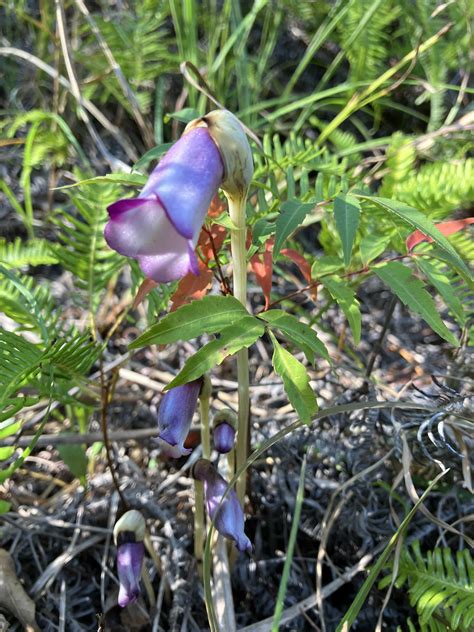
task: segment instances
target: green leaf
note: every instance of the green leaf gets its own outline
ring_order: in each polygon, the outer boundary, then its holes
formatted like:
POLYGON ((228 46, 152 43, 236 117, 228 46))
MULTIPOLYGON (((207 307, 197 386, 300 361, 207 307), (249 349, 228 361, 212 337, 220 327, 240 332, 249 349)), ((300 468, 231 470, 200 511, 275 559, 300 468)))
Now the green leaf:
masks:
POLYGON ((82 445, 74 444, 61 444, 56 447, 60 456, 60 457, 67 466, 73 475, 78 479, 84 479, 87 473, 88 465, 88 458, 84 448, 82 445))
POLYGON ((366 265, 375 259, 384 252, 391 240, 391 235, 386 236, 370 234, 361 239, 359 246, 361 260, 366 265))
POLYGON ((7 501, 3 500, 0 500, 0 515, 1 515, 8 512, 9 511, 11 507, 11 503, 7 501))
POLYGON ((191 339, 205 333, 217 333, 238 319, 249 315, 246 309, 236 298, 230 296, 207 296, 202 299, 183 306, 166 316, 159 322, 145 332, 129 345, 129 349, 136 349, 151 344, 162 344, 191 339))
POLYGON ((188 107, 180 110, 176 112, 170 113, 165 114, 164 118, 164 122, 167 123, 172 119, 178 120, 180 122, 187 124, 192 120, 201 117, 201 115, 198 110, 188 107))
POLYGON ((141 174, 135 173, 126 174, 122 173, 111 173, 104 176, 98 176, 80 181, 69 185, 58 187, 51 190, 62 190, 85 185, 98 184, 100 185, 113 183, 131 186, 142 187, 146 182, 147 176, 141 174))
POLYGON ((354 240, 359 223, 360 212, 361 208, 358 199, 351 195, 337 196, 334 202, 334 215, 337 229, 341 239, 344 257, 344 262, 347 268, 350 262, 354 240))
POLYGON ((297 200, 289 200, 282 205, 280 213, 275 224, 276 228, 275 237, 275 242, 273 252, 273 256, 276 257, 279 253, 282 246, 285 241, 303 221, 306 216, 314 207, 314 203, 303 203, 297 200))
POLYGON ((4 447, 0 447, 0 461, 8 459, 15 451, 15 447, 13 446, 6 446, 4 447))
POLYGON ((279 344, 272 332, 269 332, 273 344, 274 350, 272 360, 275 371, 282 378, 285 390, 288 396, 290 402, 298 414, 303 423, 310 424, 313 416, 317 411, 318 407, 315 395, 310 386, 308 374, 304 366, 290 353, 279 344))
POLYGON ((443 272, 440 268, 441 266, 437 265, 433 262, 419 257, 416 261, 418 266, 426 276, 430 284, 437 290, 462 327, 466 322, 466 316, 464 312, 462 303, 455 292, 451 280, 443 272))
POLYGON ((324 277, 322 282, 331 295, 341 308, 345 315, 349 323, 353 336, 355 344, 359 344, 361 336, 361 316, 359 306, 359 301, 357 300, 353 291, 348 285, 341 280, 335 277, 324 277))
POLYGON ((0 423, 0 439, 3 439, 12 435, 16 433, 20 430, 21 426, 21 422, 13 419, 6 419, 0 423))
POLYGON ((241 349, 252 345, 256 340, 262 336, 265 330, 264 325, 256 318, 247 314, 241 317, 231 325, 222 329, 219 337, 205 345, 187 360, 183 368, 177 376, 168 384, 165 391, 198 378, 215 366, 219 364, 228 356, 232 355, 241 349))
POLYGON ((435 302, 424 286, 422 282, 414 276, 410 268, 398 262, 390 262, 373 268, 374 272, 391 288, 404 304, 420 315, 430 326, 440 336, 455 346, 459 344, 457 339, 448 329, 439 316, 435 302))
POLYGON ((448 255, 451 262, 468 282, 472 283, 471 273, 464 262, 451 244, 443 234, 438 230, 433 222, 426 216, 416 209, 398 201, 384 198, 366 196, 358 194, 357 197, 373 203, 401 219, 422 232, 432 238, 437 245, 448 255))
POLYGON ((173 144, 174 143, 163 143, 154 147, 145 153, 134 165, 133 169, 139 171, 145 167, 151 162, 155 160, 160 157, 168 151, 173 144))
POLYGON ((325 346, 311 327, 300 321, 296 317, 281 310, 268 310, 258 316, 269 323, 272 328, 274 327, 280 330, 290 342, 303 351, 306 357, 310 363, 314 364, 314 354, 321 356, 329 362, 329 355, 325 346))
POLYGON ((336 256, 329 255, 325 256, 319 257, 315 259, 312 265, 311 274, 312 278, 318 278, 320 275, 333 273, 343 268, 343 260, 336 256))

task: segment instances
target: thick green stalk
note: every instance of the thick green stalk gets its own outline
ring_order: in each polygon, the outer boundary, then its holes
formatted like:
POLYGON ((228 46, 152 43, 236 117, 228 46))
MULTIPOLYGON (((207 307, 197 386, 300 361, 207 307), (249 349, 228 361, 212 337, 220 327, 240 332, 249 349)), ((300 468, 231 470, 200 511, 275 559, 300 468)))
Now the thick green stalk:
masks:
MULTIPOLYGON (((231 230, 231 250, 233 266, 233 281, 234 295, 245 307, 247 298, 247 271, 246 248, 246 194, 241 197, 228 197, 229 213, 233 226, 231 230)), ((248 351, 245 347, 237 353, 238 404, 238 427, 236 453, 236 471, 246 462, 247 454, 249 413, 249 376, 248 351)), ((236 485, 236 490, 240 501, 243 505, 246 485, 246 477, 244 472, 236 485)))

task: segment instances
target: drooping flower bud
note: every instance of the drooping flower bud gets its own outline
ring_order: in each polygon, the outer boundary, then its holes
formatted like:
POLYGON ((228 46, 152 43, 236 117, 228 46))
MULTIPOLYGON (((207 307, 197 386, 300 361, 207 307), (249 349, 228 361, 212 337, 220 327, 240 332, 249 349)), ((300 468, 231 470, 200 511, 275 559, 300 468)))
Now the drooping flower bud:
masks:
POLYGON ((114 529, 114 541, 117 547, 117 570, 120 584, 118 600, 119 606, 124 607, 138 599, 140 592, 140 587, 139 585, 144 555, 144 546, 143 542, 145 534, 145 521, 141 513, 135 510, 130 510, 123 515, 116 523, 114 529))
POLYGON ((165 393, 160 404, 158 415, 159 441, 163 452, 166 456, 177 458, 188 455, 193 450, 184 448, 184 443, 188 435, 202 385, 202 377, 186 384, 173 388, 165 393))
POLYGON ((251 182, 253 171, 253 162, 251 149, 243 128, 237 117, 227 110, 214 110, 203 117, 190 122, 185 129, 185 134, 202 127, 206 128, 219 149, 224 165, 224 176, 221 187, 231 198, 244 197, 251 182))
POLYGON ((214 520, 215 527, 220 534, 234 541, 238 549, 242 552, 246 552, 250 554, 252 550, 251 542, 244 532, 244 515, 235 490, 231 489, 221 504, 222 499, 228 484, 223 477, 219 474, 209 460, 201 459, 194 465, 193 474, 196 479, 203 482, 207 512, 211 520, 214 520))
POLYGON ((236 434, 237 416, 231 409, 225 408, 217 413, 214 417, 213 422, 213 441, 215 449, 221 454, 225 454, 231 451, 234 446, 235 434, 236 434))

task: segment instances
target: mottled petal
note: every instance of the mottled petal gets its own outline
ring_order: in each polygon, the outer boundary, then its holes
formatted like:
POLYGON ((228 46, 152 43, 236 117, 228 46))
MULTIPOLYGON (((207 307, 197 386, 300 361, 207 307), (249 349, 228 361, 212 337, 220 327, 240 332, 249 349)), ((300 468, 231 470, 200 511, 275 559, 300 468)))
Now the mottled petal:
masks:
POLYGON ((152 173, 139 197, 146 198, 156 196, 165 209, 168 216, 178 232, 185 238, 194 240, 199 232, 212 199, 222 181, 224 170, 219 150, 206 128, 196 128, 183 136, 174 144, 161 160, 152 173))
POLYGON ((119 606, 124 607, 131 603, 133 603, 137 600, 140 593, 140 588, 139 584, 144 554, 144 546, 143 542, 126 542, 118 547, 117 554, 117 568, 120 585, 118 600, 119 606))

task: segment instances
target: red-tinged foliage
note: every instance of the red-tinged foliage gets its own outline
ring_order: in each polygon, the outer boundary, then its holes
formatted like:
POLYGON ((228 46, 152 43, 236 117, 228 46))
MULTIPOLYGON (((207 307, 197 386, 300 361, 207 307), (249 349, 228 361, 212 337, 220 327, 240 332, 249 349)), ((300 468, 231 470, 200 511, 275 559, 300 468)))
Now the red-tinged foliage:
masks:
MULTIPOLYGON (((451 235, 464 229, 469 225, 474 223, 474 217, 449 221, 436 224, 436 228, 445 236, 451 235)), ((409 252, 417 245, 425 241, 429 243, 433 242, 432 238, 426 235, 421 230, 416 230, 407 237, 406 246, 409 252)))
POLYGON ((141 284, 138 290, 133 302, 132 309, 136 309, 138 306, 144 299, 155 287, 157 287, 158 283, 149 278, 145 278, 141 284))
POLYGON ((291 260, 299 269, 305 279, 310 284, 312 280, 311 275, 311 266, 301 254, 294 250, 290 249, 281 249, 280 253, 291 260))
POLYGON ((213 224, 208 228, 204 228, 201 232, 198 244, 203 257, 207 263, 215 258, 213 248, 214 247, 216 253, 219 252, 227 235, 227 229, 223 226, 217 224, 213 224))
POLYGON ((198 277, 192 273, 189 273, 181 279, 175 292, 171 298, 172 306, 170 311, 174 311, 179 307, 190 302, 201 298, 205 296, 209 290, 212 284, 213 272, 203 264, 200 260, 199 265, 200 271, 198 277))
POLYGON ((209 207, 207 216, 212 219, 219 217, 226 209, 226 205, 224 201, 220 198, 218 194, 216 193, 209 207))
POLYGON ((273 238, 267 241, 265 245, 265 250, 263 254, 254 254, 250 261, 250 266, 256 277, 256 281, 261 288, 263 292, 265 300, 265 310, 267 310, 270 304, 270 294, 271 292, 273 267, 272 252, 274 240, 273 238))

